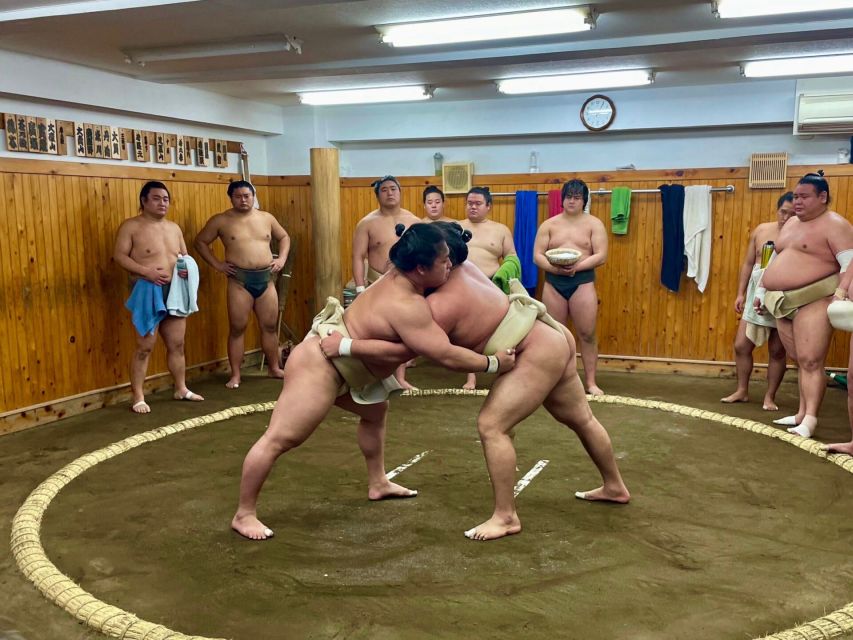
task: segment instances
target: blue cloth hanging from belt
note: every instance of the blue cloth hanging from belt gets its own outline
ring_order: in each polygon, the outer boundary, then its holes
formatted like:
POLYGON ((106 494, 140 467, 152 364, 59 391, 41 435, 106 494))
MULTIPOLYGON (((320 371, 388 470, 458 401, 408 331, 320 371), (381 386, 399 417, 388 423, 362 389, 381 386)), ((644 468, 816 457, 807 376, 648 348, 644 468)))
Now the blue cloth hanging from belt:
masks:
POLYGON ((536 191, 517 191, 515 201, 515 211, 514 242, 521 265, 521 283, 527 289, 535 289, 538 281, 538 270, 533 261, 533 248, 538 226, 538 195, 536 191))

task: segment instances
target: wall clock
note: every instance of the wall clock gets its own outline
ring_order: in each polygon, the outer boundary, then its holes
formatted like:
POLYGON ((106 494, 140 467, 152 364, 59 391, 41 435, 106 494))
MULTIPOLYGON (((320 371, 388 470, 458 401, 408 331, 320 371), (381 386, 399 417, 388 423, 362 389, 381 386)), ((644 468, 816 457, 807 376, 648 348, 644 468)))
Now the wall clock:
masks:
POLYGON ((613 101, 608 97, 600 94, 596 94, 588 98, 583 104, 580 110, 580 115, 581 121, 585 127, 591 131, 601 131, 606 129, 614 122, 616 115, 616 109, 613 101))

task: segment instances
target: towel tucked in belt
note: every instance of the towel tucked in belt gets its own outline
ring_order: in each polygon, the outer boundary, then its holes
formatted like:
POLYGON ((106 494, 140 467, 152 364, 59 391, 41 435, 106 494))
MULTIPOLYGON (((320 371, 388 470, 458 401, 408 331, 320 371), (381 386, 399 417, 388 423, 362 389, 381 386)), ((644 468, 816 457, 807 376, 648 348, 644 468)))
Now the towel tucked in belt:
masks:
MULTIPOLYGON (((510 280, 515 279, 520 279, 522 272, 521 263, 517 255, 512 255, 507 257, 499 268, 492 277, 492 281, 508 295, 510 292, 510 280)), ((534 279, 534 287, 536 282, 534 279)), ((531 267, 531 270, 536 270, 531 267)))
POLYGON ((164 289, 161 285, 153 283, 147 280, 140 278, 135 284, 125 306, 131 313, 133 324, 139 334, 145 336, 154 333, 158 325, 167 316, 167 310, 164 301, 164 289))

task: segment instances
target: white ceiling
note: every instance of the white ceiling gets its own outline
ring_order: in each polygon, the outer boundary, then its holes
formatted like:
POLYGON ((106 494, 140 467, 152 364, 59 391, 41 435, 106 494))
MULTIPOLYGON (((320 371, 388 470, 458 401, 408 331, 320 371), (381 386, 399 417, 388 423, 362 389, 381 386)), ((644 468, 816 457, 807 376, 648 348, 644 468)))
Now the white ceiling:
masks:
MULTIPOLYGON (((739 81, 738 62, 748 59, 853 50, 853 11, 820 12, 723 21, 712 17, 710 2, 701 0, 343 0, 209 0, 100 12, 70 13, 93 3, 79 0, 4 0, 0 5, 0 48, 57 59, 157 82, 188 84, 224 94, 283 104, 296 104, 294 90, 350 88, 422 83, 436 86, 435 100, 496 97, 495 80, 500 78, 584 70, 649 67, 656 71, 659 85, 739 81), (381 43, 373 25, 566 5, 593 5, 599 14, 596 30, 563 36, 457 45, 396 49, 381 43), (289 51, 127 64, 126 52, 163 47, 246 42, 283 34, 302 40, 302 55, 289 51), (71 14, 8 21, 11 11, 38 7, 71 14)), ((101 0, 101 6, 129 2, 133 0, 101 0)))

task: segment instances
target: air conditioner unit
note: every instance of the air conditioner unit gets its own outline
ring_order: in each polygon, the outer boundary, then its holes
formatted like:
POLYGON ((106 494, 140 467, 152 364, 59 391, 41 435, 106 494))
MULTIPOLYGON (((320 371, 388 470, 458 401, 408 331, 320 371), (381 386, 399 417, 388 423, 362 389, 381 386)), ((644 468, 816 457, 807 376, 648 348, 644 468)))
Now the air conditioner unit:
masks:
POLYGON ((800 93, 797 100, 797 110, 794 130, 794 134, 837 133, 853 133, 853 93, 800 93))

